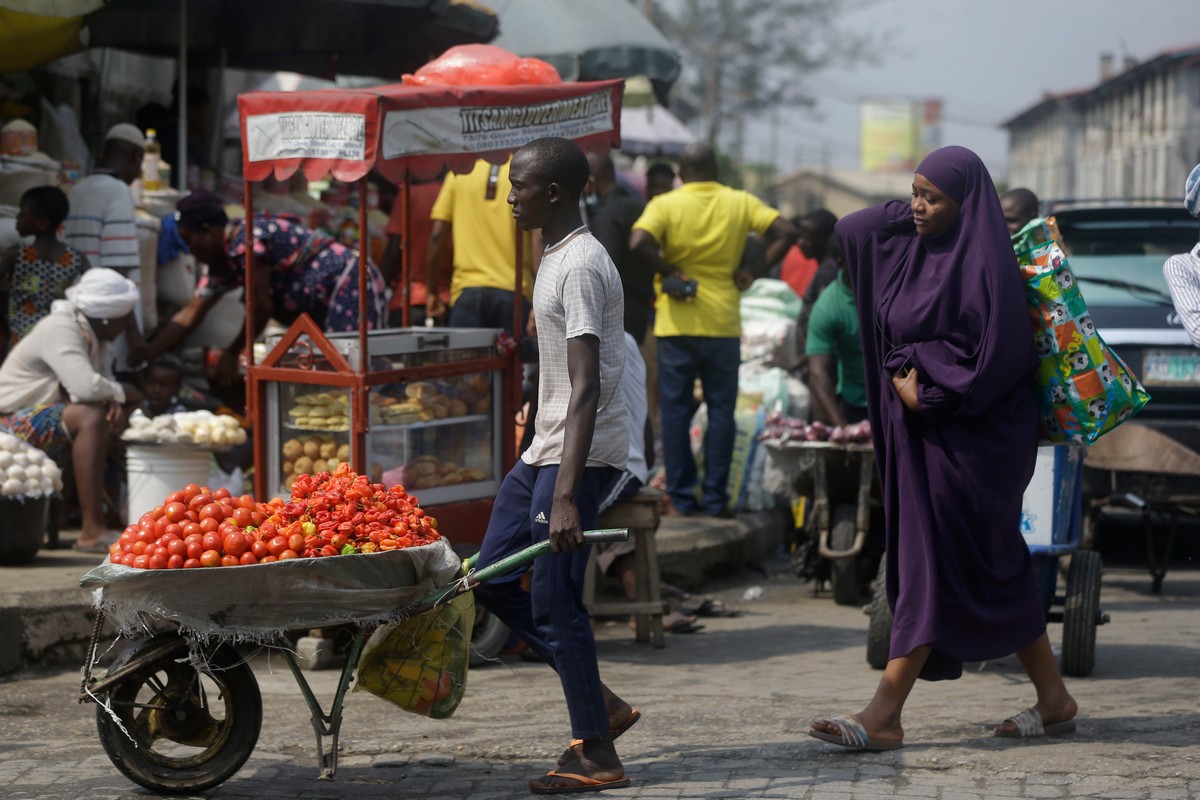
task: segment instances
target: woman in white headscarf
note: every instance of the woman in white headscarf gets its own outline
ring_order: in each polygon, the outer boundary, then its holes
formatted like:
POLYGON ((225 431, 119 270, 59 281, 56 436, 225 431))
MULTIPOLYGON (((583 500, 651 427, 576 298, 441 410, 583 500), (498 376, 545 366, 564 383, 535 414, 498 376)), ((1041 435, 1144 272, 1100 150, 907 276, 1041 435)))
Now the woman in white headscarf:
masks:
POLYGON ((0 423, 24 440, 46 452, 60 467, 73 466, 83 526, 75 548, 87 552, 106 552, 111 541, 103 515, 103 476, 111 435, 120 433, 125 424, 124 405, 142 402, 141 392, 112 378, 108 344, 124 330, 139 299, 137 285, 111 269, 94 268, 86 272, 78 283, 66 290, 66 299, 54 303, 51 311, 12 350, 0 368, 0 423))

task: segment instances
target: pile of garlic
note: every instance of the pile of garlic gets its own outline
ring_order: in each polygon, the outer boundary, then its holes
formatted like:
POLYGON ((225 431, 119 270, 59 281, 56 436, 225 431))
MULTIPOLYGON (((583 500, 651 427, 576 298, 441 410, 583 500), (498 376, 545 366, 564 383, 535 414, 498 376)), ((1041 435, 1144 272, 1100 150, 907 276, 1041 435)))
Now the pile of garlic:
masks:
POLYGON ((130 416, 129 426, 121 438, 131 442, 184 443, 210 447, 218 449, 244 443, 247 439, 247 434, 235 417, 228 415, 216 415, 209 411, 180 412, 148 417, 139 409, 130 416))
POLYGON ((0 432, 0 495, 7 497, 39 497, 48 496, 62 489, 62 476, 59 467, 43 452, 8 432, 0 432))

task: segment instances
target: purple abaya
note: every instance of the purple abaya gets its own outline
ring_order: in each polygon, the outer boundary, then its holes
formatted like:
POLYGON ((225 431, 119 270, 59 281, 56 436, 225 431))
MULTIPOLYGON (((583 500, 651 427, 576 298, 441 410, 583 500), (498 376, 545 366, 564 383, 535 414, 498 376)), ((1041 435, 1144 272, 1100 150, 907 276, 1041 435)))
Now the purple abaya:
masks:
POLYGON ((1030 643, 1045 631, 1045 619, 1027 547, 1019 531, 1022 494, 1032 475, 1037 443, 1038 417, 1033 375, 1037 363, 1019 273, 995 189, 986 168, 973 152, 957 146, 932 152, 916 170, 962 207, 948 229, 927 239, 917 236, 909 203, 897 201, 848 215, 835 226, 854 282, 860 319, 869 414, 882 488, 886 527, 887 593, 894 616, 890 653, 893 659, 930 644, 932 652, 919 677, 930 680, 958 678, 963 662, 1002 657, 1030 643), (891 375, 908 365, 920 376, 919 412, 908 411, 890 382, 891 375))

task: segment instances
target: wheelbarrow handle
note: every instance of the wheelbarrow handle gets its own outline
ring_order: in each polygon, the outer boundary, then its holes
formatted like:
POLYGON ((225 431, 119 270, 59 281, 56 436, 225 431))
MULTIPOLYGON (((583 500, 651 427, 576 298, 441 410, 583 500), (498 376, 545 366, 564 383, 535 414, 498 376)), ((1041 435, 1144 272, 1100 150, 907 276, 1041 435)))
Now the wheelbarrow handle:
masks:
MULTIPOLYGON (((503 559, 475 573, 475 578, 481 582, 497 575, 503 574, 550 551, 550 541, 543 540, 503 559)), ((628 541, 629 533, 627 528, 589 530, 583 533, 584 542, 589 544, 628 541)), ((464 560, 464 574, 473 569, 478 559, 479 552, 464 560)))

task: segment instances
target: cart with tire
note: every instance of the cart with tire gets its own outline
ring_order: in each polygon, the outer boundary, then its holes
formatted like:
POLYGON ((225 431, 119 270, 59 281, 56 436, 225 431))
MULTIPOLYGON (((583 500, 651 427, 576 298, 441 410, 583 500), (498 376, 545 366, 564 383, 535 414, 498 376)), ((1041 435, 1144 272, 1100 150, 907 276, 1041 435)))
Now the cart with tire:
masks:
POLYGON ((871 541, 872 512, 878 505, 878 485, 872 446, 868 443, 766 439, 761 443, 767 447, 769 468, 784 479, 776 476, 774 490, 783 496, 812 498, 811 510, 804 517, 805 540, 798 549, 797 572, 801 577, 813 577, 815 590, 819 592, 827 575, 835 602, 841 605, 855 605, 859 603, 878 554, 871 541))
MULTIPOLYGON (((1061 668, 1064 674, 1076 677, 1088 676, 1094 669, 1097 627, 1109 620, 1100 607, 1102 562, 1099 554, 1081 547, 1081 499, 1083 451, 1079 446, 1058 445, 1039 448, 1035 474, 1024 496, 1021 528, 1032 555, 1039 589, 1048 622, 1062 622, 1061 668), (1067 559, 1064 591, 1059 592, 1060 559, 1067 559)), ((878 567, 868 611, 867 661, 874 669, 883 669, 888 661, 892 618, 886 595, 886 559, 882 559, 878 567)))
MULTIPOLYGON (((288 561, 271 564, 169 573, 103 565, 85 576, 80 584, 101 587, 96 629, 85 666, 79 702, 95 702, 98 732, 103 748, 115 767, 132 781, 152 791, 167 794, 195 794, 224 783, 244 765, 257 743, 262 721, 262 697, 247 655, 235 644, 251 639, 279 654, 287 664, 309 708, 316 738, 320 781, 335 778, 344 699, 355 678, 365 642, 381 619, 407 619, 441 606, 487 580, 526 565, 550 549, 545 540, 486 568, 474 570, 474 557, 460 565, 445 542, 433 543, 444 550, 408 588, 426 586, 432 577, 450 581, 380 617, 379 608, 364 607, 356 626, 329 711, 323 709, 286 639, 269 645, 257 636, 264 630, 244 624, 254 612, 252 603, 243 619, 234 619, 223 636, 212 632, 228 622, 228 614, 198 610, 185 593, 136 592, 137 581, 189 579, 193 574, 212 585, 238 571, 255 571, 254 581, 276 582, 269 603, 288 605, 296 609, 319 608, 324 604, 309 602, 312 587, 340 574, 342 582, 329 591, 345 593, 357 604, 363 595, 375 596, 395 578, 413 578, 413 571, 404 565, 404 551, 288 561), (91 674, 106 608, 121 617, 120 603, 105 602, 104 593, 115 585, 112 569, 142 574, 120 576, 136 587, 127 597, 155 595, 157 606, 124 615, 123 631, 133 619, 181 622, 180 629, 134 639, 99 678, 91 674), (362 570, 363 580, 344 579, 355 572, 347 566, 362 570), (308 580, 314 570, 326 570, 320 580, 308 580)), ((621 529, 584 532, 588 543, 624 540, 629 533, 621 529)), ((297 628, 327 626, 331 621, 314 610, 310 619, 296 618, 297 628)), ((235 592, 227 607, 234 617, 239 613, 235 592)))

